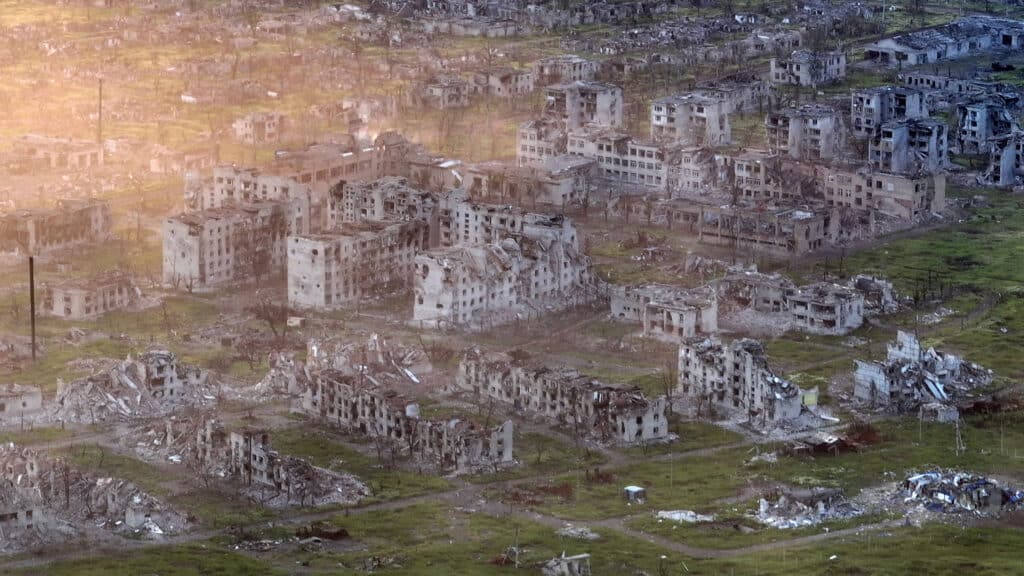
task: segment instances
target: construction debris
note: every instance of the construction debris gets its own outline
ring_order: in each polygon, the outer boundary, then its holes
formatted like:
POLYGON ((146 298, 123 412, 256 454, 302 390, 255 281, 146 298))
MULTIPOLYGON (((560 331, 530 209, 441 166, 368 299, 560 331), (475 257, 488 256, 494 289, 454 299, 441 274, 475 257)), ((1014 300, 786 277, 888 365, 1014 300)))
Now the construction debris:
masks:
POLYGON ((600 538, 600 535, 586 527, 576 527, 568 523, 563 527, 556 531, 558 535, 571 538, 587 540, 596 540, 600 538))
POLYGON ((758 511, 751 516, 759 522, 776 529, 787 529, 813 526, 824 522, 841 519, 852 518, 863 514, 863 509, 847 501, 838 493, 831 491, 823 494, 813 494, 804 500, 810 503, 805 503, 799 499, 784 495, 780 496, 776 502, 771 503, 764 498, 760 499, 758 511))
POLYGON ((714 515, 704 515, 688 510, 675 510, 673 511, 657 511, 656 516, 659 521, 666 520, 677 522, 695 523, 706 522, 712 522, 716 519, 714 515))
POLYGON ((909 476, 900 486, 901 493, 904 497, 904 502, 917 504, 931 512, 954 513, 972 513, 980 515, 996 515, 1004 511, 1012 511, 1024 507, 1024 491, 1008 487, 1001 487, 996 480, 970 473, 955 471, 932 471, 909 476))

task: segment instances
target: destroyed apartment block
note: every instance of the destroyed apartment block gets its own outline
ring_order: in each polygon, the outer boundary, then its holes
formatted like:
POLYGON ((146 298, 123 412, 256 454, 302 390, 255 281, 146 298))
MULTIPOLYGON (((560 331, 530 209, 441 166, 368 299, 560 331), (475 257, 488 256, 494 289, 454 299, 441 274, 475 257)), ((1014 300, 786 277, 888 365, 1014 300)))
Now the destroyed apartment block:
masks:
POLYGON ((713 186, 735 195, 737 200, 743 202, 782 201, 797 201, 813 195, 813 175, 801 171, 802 166, 794 162, 787 156, 755 150, 747 150, 736 153, 723 153, 714 155, 714 167, 718 176, 713 186))
POLYGON ((669 182, 670 173, 675 174, 674 166, 671 171, 668 162, 675 159, 683 160, 686 156, 686 152, 680 151, 682 145, 666 142, 645 141, 616 130, 594 127, 589 127, 568 133, 568 155, 596 160, 601 176, 620 185, 643 189, 666 190, 669 182))
POLYGON ((216 208, 173 216, 164 220, 162 232, 163 242, 162 276, 164 285, 189 291, 208 289, 217 285, 245 279, 256 279, 269 276, 283 269, 286 263, 286 239, 289 234, 309 234, 309 206, 306 198, 296 197, 286 201, 253 203, 232 207, 216 208))
POLYGON ((439 209, 439 200, 437 195, 411 186, 406 178, 390 176, 370 181, 341 181, 330 190, 327 217, 328 229, 339 230, 352 223, 417 220, 428 224, 430 230, 434 230, 433 222, 439 209))
POLYGON ((138 303, 141 297, 141 293, 133 279, 128 273, 116 270, 111 270, 97 276, 86 279, 71 279, 44 284, 42 312, 45 314, 69 320, 81 320, 94 318, 111 311, 128 308, 138 303))
POLYGON ((69 170, 80 171, 104 165, 104 150, 102 144, 95 141, 77 140, 47 137, 35 134, 28 134, 14 140, 13 144, 14 162, 23 164, 25 170, 69 170))
POLYGON ((611 319, 623 322, 640 323, 644 337, 664 338, 674 342, 699 334, 712 334, 718 332, 718 298, 714 289, 709 287, 691 289, 665 285, 648 284, 637 286, 612 286, 610 297, 611 319))
POLYGON ((983 99, 979 101, 957 103, 954 113, 958 124, 956 136, 953 140, 954 148, 962 154, 988 154, 993 151, 994 141, 999 138, 1020 130, 1013 113, 1001 103, 988 99, 983 99))
POLYGON ((507 202, 517 206, 523 206, 541 204, 563 208, 578 205, 584 201, 597 174, 596 160, 568 155, 547 157, 543 162, 525 166, 519 166, 498 162, 488 162, 465 166, 464 182, 470 198, 493 202, 507 202))
POLYGON ((803 411, 805 391, 775 374, 768 365, 767 356, 760 342, 749 339, 736 340, 727 344, 717 339, 698 336, 684 340, 679 350, 679 385, 676 389, 690 410, 699 415, 715 411, 744 418, 744 422, 756 429, 765 430, 796 421, 803 411))
POLYGON ((921 71, 908 71, 901 74, 902 83, 906 86, 926 91, 931 98, 938 100, 945 100, 988 95, 994 95, 1004 92, 1009 88, 1004 84, 976 78, 964 78, 947 74, 933 74, 921 71))
POLYGON ((972 15, 941 26, 907 33, 879 40, 866 46, 864 52, 866 60, 874 61, 890 67, 912 66, 962 58, 970 55, 1002 48, 1009 49, 1019 49, 1024 46, 1024 23, 1014 20, 982 15, 972 15))
POLYGON ((287 289, 289 306, 296 308, 331 309, 364 302, 374 297, 387 296, 411 289, 415 256, 424 248, 426 223, 414 220, 405 222, 349 223, 343 230, 309 236, 289 236, 287 240, 287 289))
POLYGON ((233 137, 240 142, 251 145, 279 142, 282 138, 285 125, 285 116, 275 112, 255 112, 234 120, 232 124, 233 137))
POLYGON ((569 83, 579 81, 593 81, 599 68, 599 62, 582 58, 575 55, 556 55, 538 60, 533 65, 533 76, 535 85, 540 86, 569 83))
POLYGON ((1024 131, 1016 130, 1011 134, 998 138, 992 139, 991 144, 990 162, 988 168, 978 177, 980 183, 1006 187, 1015 186, 1024 180, 1024 131))
POLYGON ((890 173, 865 167, 834 164, 815 168, 819 171, 817 182, 819 194, 830 207, 845 207, 857 210, 870 210, 876 214, 907 221, 913 221, 930 215, 943 213, 946 208, 946 175, 941 172, 931 173, 920 172, 909 174, 890 173))
POLYGON ((188 526, 185 517, 128 481, 115 478, 96 478, 73 468, 64 461, 52 459, 45 453, 19 447, 13 444, 4 444, 0 449, 0 497, 13 508, 8 513, 16 516, 6 522, 7 526, 22 531, 36 531, 40 541, 65 539, 62 527, 69 525, 73 533, 93 527, 122 531, 129 530, 154 537, 181 532, 188 526))
POLYGON ((874 136, 884 123, 915 118, 925 118, 929 116, 926 95, 919 89, 907 87, 881 86, 865 89, 853 90, 851 94, 851 132, 854 136, 863 138, 874 136))
POLYGON ((361 434, 395 454, 400 454, 420 460, 431 461, 441 469, 459 473, 480 469, 493 469, 513 463, 513 422, 509 420, 496 426, 455 418, 444 420, 427 420, 420 417, 418 404, 409 400, 392 390, 379 387, 373 383, 373 376, 356 369, 345 371, 327 369, 315 373, 307 389, 296 404, 295 409, 322 422, 361 434))
POLYGON ((790 85, 816 87, 841 81, 846 75, 847 62, 845 53, 841 51, 823 52, 816 52, 804 49, 793 51, 787 59, 772 58, 770 62, 770 81, 775 85, 790 85))
POLYGON ((836 110, 828 106, 819 104, 807 104, 797 108, 792 108, 770 113, 766 116, 765 123, 769 152, 788 155, 794 159, 815 161, 835 158, 845 146, 845 129, 840 116, 836 110))
POLYGON ((563 551, 562 555, 551 559, 544 563, 541 569, 542 576, 591 576, 590 554, 585 553, 576 555, 568 556, 563 551))
POLYGON ((729 121, 729 105, 724 98, 697 92, 664 97, 654 100, 651 105, 651 137, 656 138, 665 138, 682 143, 712 147, 729 145, 731 141, 731 127, 729 121))
POLYGON ((865 296, 855 288, 823 282, 798 287, 785 277, 751 272, 730 274, 713 283, 717 288, 722 312, 727 317, 737 306, 741 310, 751 310, 758 313, 755 318, 764 324, 783 329, 789 328, 810 333, 837 335, 846 334, 862 326, 865 309, 865 296))
POLYGON ((915 335, 908 332, 899 331, 895 342, 888 345, 886 360, 873 362, 855 361, 854 386, 854 396, 858 402, 873 408, 881 408, 898 413, 913 413, 935 403, 953 408, 952 414, 947 410, 927 409, 941 416, 944 421, 955 421, 958 417, 954 402, 965 399, 974 390, 990 383, 993 377, 992 371, 948 353, 929 348, 925 349, 915 335))
POLYGON ((55 208, 43 210, 19 210, 0 214, 0 253, 32 254, 37 255, 52 251, 88 244, 101 242, 111 236, 112 222, 110 207, 106 201, 91 199, 64 199, 58 201, 55 208))
POLYGON ((557 120, 563 124, 566 131, 574 130, 589 124, 594 124, 605 127, 616 128, 622 127, 624 104, 622 88, 612 84, 590 81, 575 81, 568 83, 551 85, 545 88, 545 101, 542 114, 546 118, 557 120))
POLYGON ((529 94, 534 91, 534 78, 531 70, 518 70, 511 68, 492 68, 475 72, 473 76, 473 92, 486 96, 509 99, 529 94))
POLYGON ((932 173, 942 170, 949 166, 949 137, 947 124, 943 121, 927 118, 885 122, 875 135, 868 140, 868 165, 873 169, 889 173, 913 173, 922 171, 932 173))
POLYGON ((530 415, 541 417, 582 437, 590 437, 603 442, 631 444, 668 439, 670 433, 665 414, 667 403, 665 396, 649 399, 637 387, 624 387, 605 384, 582 375, 574 370, 551 368, 502 353, 489 353, 475 349, 465 352, 450 391, 471 393, 482 401, 494 400, 530 415))
POLYGON ((93 423, 117 419, 141 418, 170 413, 183 406, 212 404, 216 399, 208 382, 208 373, 197 366, 180 363, 174 354, 165 350, 152 350, 117 363, 110 368, 86 377, 67 382, 59 381, 56 397, 49 411, 51 419, 66 422, 93 423))
POLYGON ((152 174, 183 175, 212 169, 219 160, 219 149, 215 147, 185 151, 174 150, 157 144, 153 149, 149 162, 149 169, 152 174))
POLYGON ((521 123, 516 132, 516 141, 515 145, 517 166, 525 166, 544 162, 548 159, 566 154, 567 150, 568 135, 563 122, 559 119, 549 118, 540 118, 521 123))
POLYGON ((408 94, 408 99, 412 105, 426 107, 441 110, 448 110, 468 107, 470 103, 471 86, 469 82, 456 76, 444 75, 439 75, 421 85, 415 87, 408 94))

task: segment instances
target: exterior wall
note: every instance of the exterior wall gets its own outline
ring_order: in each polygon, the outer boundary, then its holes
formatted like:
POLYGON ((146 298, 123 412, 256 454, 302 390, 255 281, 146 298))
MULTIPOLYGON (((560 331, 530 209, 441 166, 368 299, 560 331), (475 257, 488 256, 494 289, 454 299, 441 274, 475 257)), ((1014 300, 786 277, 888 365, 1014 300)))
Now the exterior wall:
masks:
POLYGON ((795 159, 812 160, 827 160, 835 157, 841 148, 842 140, 842 123, 837 113, 833 109, 823 106, 807 105, 797 109, 791 109, 780 112, 769 114, 765 121, 769 151, 772 153, 787 154, 795 159))
POLYGON ((587 124, 596 124, 602 126, 617 128, 622 126, 623 118, 623 97, 621 88, 610 84, 594 82, 574 82, 566 84, 560 84, 547 87, 545 92, 546 98, 544 115, 562 121, 567 130, 577 129, 587 124))
POLYGON ((782 85, 816 86, 838 81, 846 77, 846 55, 842 52, 834 52, 814 53, 804 50, 794 51, 790 59, 784 60, 773 58, 770 63, 770 79, 773 84, 782 85))
POLYGON ((533 73, 535 83, 542 86, 552 84, 582 81, 593 81, 600 65, 595 61, 588 60, 572 55, 550 57, 534 62, 533 73))
POLYGON ((603 177, 630 185, 665 190, 669 179, 665 149, 659 144, 638 142, 626 135, 595 133, 584 131, 577 131, 569 134, 568 151, 570 155, 595 159, 603 177))
POLYGON ((538 121, 530 121, 520 125, 516 135, 516 161, 518 166, 537 165, 566 153, 566 130, 558 122, 538 121))
POLYGON ((843 206, 865 210, 874 210, 887 216, 908 220, 932 213, 942 212, 945 208, 945 197, 946 179, 944 174, 912 176, 860 170, 854 171, 826 168, 818 179, 819 189, 829 206, 843 206))
POLYGON ((662 439, 668 436, 668 423, 665 418, 666 401, 664 397, 649 399, 636 390, 609 386, 580 376, 574 372, 522 365, 502 354, 488 355, 470 352, 462 360, 453 386, 455 390, 473 393, 478 397, 492 399, 512 406, 517 409, 598 438, 627 444, 662 439))
POLYGON ((760 343, 750 340, 739 340, 726 345, 716 340, 693 338, 684 341, 679 350, 679 393, 690 401, 709 402, 727 411, 745 413, 754 425, 765 427, 798 417, 802 409, 802 394, 798 387, 776 376, 769 368, 760 343))
POLYGON ((129 307, 136 299, 136 288, 131 278, 125 275, 114 278, 97 278, 93 284, 88 285, 78 282, 50 285, 46 286, 43 299, 44 310, 46 314, 67 319, 79 320, 97 317, 109 311, 129 307))
POLYGON ((109 204, 104 201, 89 199, 87 200, 60 200, 56 208, 50 210, 30 211, 18 211, 0 215, 0 252, 10 252, 39 255, 48 252, 103 240, 109 236, 112 225, 112 221, 109 204))
POLYGON ((651 136, 668 138, 686 143, 707 146, 723 146, 731 144, 731 129, 729 121, 728 106, 726 101, 695 93, 656 99, 651 106, 651 136))
POLYGON ((424 223, 415 221, 390 225, 380 230, 357 231, 327 236, 288 236, 287 274, 289 306, 299 308, 329 309, 350 305, 375 296, 397 292, 410 286, 416 252, 422 249, 424 223))
POLYGON ((923 93, 917 90, 902 88, 882 87, 877 88, 853 91, 851 95, 851 132, 857 137, 867 137, 876 133, 885 123, 913 118, 924 118, 929 116, 923 93))
POLYGON ((40 389, 35 387, 16 385, 0 386, 0 421, 6 420, 10 421, 27 416, 36 414, 42 411, 42 395, 40 389))
POLYGON ((506 69, 508 70, 487 71, 477 72, 473 79, 477 89, 487 95, 507 99, 532 93, 534 89, 534 79, 532 71, 506 69))
POLYGON ((683 289, 669 286, 649 285, 639 286, 616 287, 611 291, 610 302, 611 317, 616 320, 636 323, 642 326, 644 336, 653 337, 668 337, 673 340, 694 336, 698 333, 710 334, 718 331, 718 301, 713 292, 709 294, 703 291, 683 289))
POLYGON ((256 144, 276 142, 281 139, 284 117, 278 113, 254 113, 235 120, 232 125, 235 139, 247 144, 255 145, 256 144))
POLYGON ((931 172, 943 169, 948 165, 948 131, 945 124, 932 120, 912 120, 884 124, 876 136, 869 140, 868 161, 871 167, 884 172, 899 173, 910 172, 920 169, 931 172))

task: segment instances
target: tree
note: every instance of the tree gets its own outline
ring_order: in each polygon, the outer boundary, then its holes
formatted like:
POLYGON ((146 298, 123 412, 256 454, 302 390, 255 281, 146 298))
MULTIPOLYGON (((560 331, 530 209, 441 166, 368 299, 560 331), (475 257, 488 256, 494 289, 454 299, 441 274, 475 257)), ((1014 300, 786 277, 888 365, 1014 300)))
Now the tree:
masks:
POLYGON ((277 303, 273 297, 267 292, 262 290, 257 290, 255 297, 255 303, 249 307, 249 311, 259 320, 266 322, 276 340, 281 338, 286 334, 287 321, 289 310, 287 305, 277 303))

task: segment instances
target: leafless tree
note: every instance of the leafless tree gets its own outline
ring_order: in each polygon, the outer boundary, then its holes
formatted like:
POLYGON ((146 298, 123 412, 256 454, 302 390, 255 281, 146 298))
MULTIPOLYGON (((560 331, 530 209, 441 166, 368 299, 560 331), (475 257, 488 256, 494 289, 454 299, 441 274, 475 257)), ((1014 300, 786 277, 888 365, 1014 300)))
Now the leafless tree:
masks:
POLYGON ((274 336, 275 340, 280 340, 286 333, 289 311, 288 306, 277 302, 270 294, 262 290, 258 290, 255 296, 255 301, 253 305, 249 307, 249 312, 253 314, 257 319, 266 323, 274 336))

